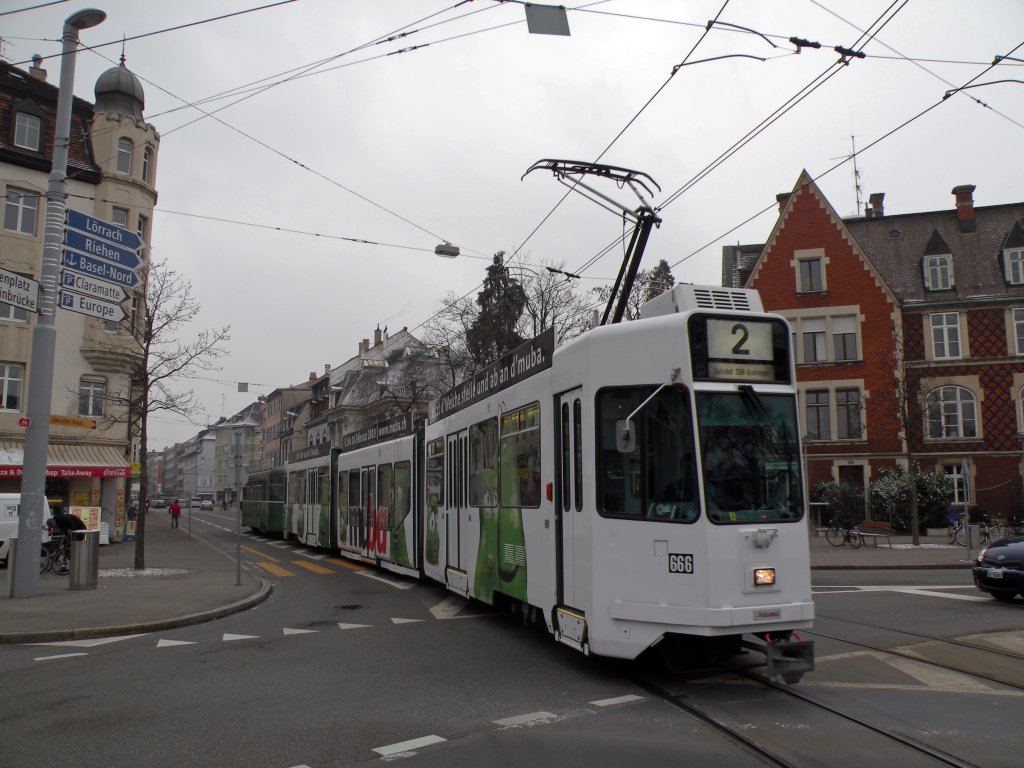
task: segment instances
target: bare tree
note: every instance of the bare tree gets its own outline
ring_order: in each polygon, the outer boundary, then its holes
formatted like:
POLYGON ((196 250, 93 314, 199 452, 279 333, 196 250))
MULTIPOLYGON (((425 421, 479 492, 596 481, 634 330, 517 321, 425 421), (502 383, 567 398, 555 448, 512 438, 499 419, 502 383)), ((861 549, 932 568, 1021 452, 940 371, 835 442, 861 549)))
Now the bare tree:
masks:
POLYGON ((133 339, 135 347, 130 392, 111 395, 126 409, 133 430, 138 432, 141 463, 139 510, 135 551, 135 569, 145 569, 145 530, 148 471, 146 462, 149 416, 159 412, 168 412, 190 417, 197 407, 193 390, 177 391, 172 386, 174 382, 192 377, 198 371, 214 370, 214 361, 228 353, 221 344, 229 340, 230 326, 212 330, 201 330, 192 341, 182 340, 186 328, 198 315, 200 308, 191 293, 191 284, 164 263, 152 263, 142 276, 145 289, 144 315, 133 339))
MULTIPOLYGON (((675 284, 675 279, 668 264, 665 260, 660 260, 658 264, 650 270, 639 270, 637 274, 630 294, 627 300, 624 320, 634 320, 639 318, 642 305, 651 299, 672 288, 675 284)), ((611 286, 603 286, 592 290, 602 304, 606 306, 611 296, 611 286)))
POLYGON ((549 327, 555 327, 556 345, 578 336, 589 328, 591 323, 591 296, 578 291, 572 281, 577 277, 564 272, 564 262, 560 264, 542 263, 539 269, 531 268, 522 272, 521 282, 526 294, 526 304, 517 329, 520 335, 527 339, 534 338, 549 327))
POLYGON ((445 392, 455 386, 476 369, 476 365, 467 347, 466 336, 476 318, 479 308, 471 294, 461 296, 449 291, 443 300, 441 309, 425 323, 421 338, 424 345, 424 352, 440 364, 434 372, 436 388, 445 392))

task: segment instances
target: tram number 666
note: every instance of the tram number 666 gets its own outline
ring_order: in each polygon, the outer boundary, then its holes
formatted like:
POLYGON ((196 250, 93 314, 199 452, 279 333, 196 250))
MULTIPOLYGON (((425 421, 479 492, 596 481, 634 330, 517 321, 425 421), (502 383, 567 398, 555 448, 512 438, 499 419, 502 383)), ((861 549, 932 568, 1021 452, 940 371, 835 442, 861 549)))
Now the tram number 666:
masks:
POLYGON ((692 574, 694 571, 694 556, 691 554, 670 554, 668 556, 669 573, 675 573, 692 574))

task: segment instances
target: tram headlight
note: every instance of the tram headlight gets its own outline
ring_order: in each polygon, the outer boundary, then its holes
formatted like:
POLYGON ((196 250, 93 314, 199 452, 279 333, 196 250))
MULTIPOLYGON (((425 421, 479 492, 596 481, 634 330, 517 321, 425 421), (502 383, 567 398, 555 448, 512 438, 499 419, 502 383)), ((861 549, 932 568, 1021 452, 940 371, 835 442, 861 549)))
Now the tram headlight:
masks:
POLYGON ((755 587, 768 586, 774 586, 776 581, 775 568, 755 568, 753 571, 753 583, 755 587))

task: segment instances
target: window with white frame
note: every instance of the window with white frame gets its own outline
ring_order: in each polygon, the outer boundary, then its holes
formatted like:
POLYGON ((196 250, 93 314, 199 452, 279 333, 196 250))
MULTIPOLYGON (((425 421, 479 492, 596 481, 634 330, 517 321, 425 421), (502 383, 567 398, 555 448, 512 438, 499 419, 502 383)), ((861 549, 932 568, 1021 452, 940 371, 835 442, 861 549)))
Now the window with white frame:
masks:
POLYGON ((859 360, 857 345, 857 319, 849 315, 848 317, 836 317, 831 319, 831 329, 833 341, 833 359, 836 361, 859 360))
POLYGON ((805 395, 806 401, 806 412, 807 440, 831 440, 829 394, 829 390, 808 390, 805 395))
POLYGON ((959 313, 951 312, 949 313, 938 313, 930 315, 933 346, 933 354, 935 359, 949 359, 961 357, 959 313))
POLYGON ((5 195, 4 229, 10 231, 31 235, 35 235, 39 200, 39 194, 31 191, 8 186, 5 195))
POLYGON ((943 466, 943 472, 946 477, 950 479, 953 490, 953 495, 952 504, 961 506, 970 504, 970 492, 968 481, 968 474, 966 466, 962 463, 958 464, 948 464, 943 466))
POLYGON ((118 140, 117 148, 116 169, 119 173, 130 174, 132 162, 133 144, 129 139, 123 138, 118 140))
POLYGON ((112 214, 111 221, 116 225, 123 228, 128 228, 128 218, 129 212, 127 208, 115 207, 112 208, 112 214))
POLYGON ((858 439, 862 438, 861 415, 861 399, 859 389, 853 388, 836 389, 836 407, 837 439, 858 439))
POLYGON ((802 293, 822 291, 824 287, 822 257, 816 257, 812 258, 798 259, 798 291, 802 293))
POLYGON ((926 288, 930 290, 948 290, 953 285, 952 270, 952 259, 950 254, 925 256, 924 268, 926 288))
POLYGON ((0 321, 27 322, 27 310, 24 308, 5 303, 0 302, 0 321))
POLYGON ((973 438, 978 437, 976 396, 968 388, 953 385, 947 385, 938 388, 929 393, 926 398, 927 438, 932 439, 973 438))
POLYGON ((1017 308, 1012 310, 1012 317, 1014 333, 1014 352, 1018 355, 1024 355, 1024 309, 1017 308))
POLYGON ((4 362, 0 361, 0 410, 18 411, 21 409, 24 378, 24 368, 23 364, 4 362))
POLYGON ((1009 284, 1024 284, 1024 249, 1013 249, 1005 251, 1005 259, 1006 279, 1009 284))
POLYGON ((40 117, 22 112, 18 112, 15 119, 14 146, 33 151, 39 151, 40 147, 41 127, 41 121, 40 117))
POLYGON ((106 391, 106 383, 102 380, 82 378, 80 382, 79 391, 79 416, 103 416, 106 391))
POLYGON ((801 330, 803 343, 802 348, 802 361, 806 363, 827 362, 826 333, 826 327, 825 318, 802 321, 801 330))

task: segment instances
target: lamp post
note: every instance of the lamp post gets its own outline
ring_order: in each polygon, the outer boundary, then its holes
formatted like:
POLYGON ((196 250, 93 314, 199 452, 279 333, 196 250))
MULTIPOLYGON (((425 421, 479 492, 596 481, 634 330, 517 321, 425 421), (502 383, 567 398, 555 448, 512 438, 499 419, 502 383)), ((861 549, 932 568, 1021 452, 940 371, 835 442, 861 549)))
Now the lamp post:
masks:
POLYGON ((34 597, 38 595, 39 577, 38 560, 45 502, 45 487, 56 334, 55 320, 57 285, 59 277, 67 192, 66 174, 70 140, 75 66, 80 30, 96 26, 106 19, 105 11, 84 9, 68 17, 63 26, 61 67, 51 169, 46 196, 45 230, 40 275, 39 312, 33 333, 30 357, 27 415, 29 419, 24 448, 19 534, 21 557, 16 557, 11 597, 34 597))

